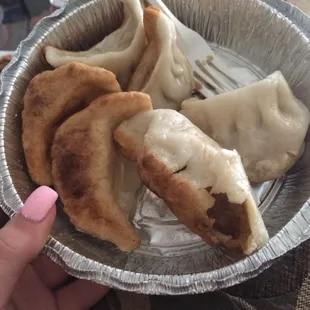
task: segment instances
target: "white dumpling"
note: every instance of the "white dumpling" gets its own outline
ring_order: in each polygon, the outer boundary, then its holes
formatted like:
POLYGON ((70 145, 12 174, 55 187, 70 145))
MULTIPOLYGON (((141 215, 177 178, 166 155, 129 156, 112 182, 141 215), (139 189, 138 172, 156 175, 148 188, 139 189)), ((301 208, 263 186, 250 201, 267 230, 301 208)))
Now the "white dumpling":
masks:
POLYGON ((80 52, 64 51, 50 46, 46 48, 45 54, 47 62, 55 68, 68 63, 74 62, 78 62, 93 66, 101 67, 111 71, 115 74, 123 90, 127 88, 128 82, 137 65, 146 46, 146 39, 143 24, 143 9, 139 0, 123 0, 124 20, 121 27, 106 37, 99 43, 86 51, 80 52))
POLYGON ((130 91, 140 91, 150 95, 153 103, 153 108, 162 108, 179 109, 181 102, 190 97, 193 90, 193 74, 189 63, 177 45, 176 38, 176 32, 175 27, 171 20, 155 6, 149 6, 144 11, 144 23, 145 31, 148 42, 148 46, 143 55, 137 69, 131 79, 128 89, 130 91))
POLYGON ((259 211, 253 199, 249 182, 237 152, 223 149, 213 140, 206 135, 185 117, 176 111, 168 109, 159 109, 153 111, 143 112, 122 123, 114 132, 114 139, 119 144, 121 152, 129 159, 137 162, 137 166, 142 182, 162 199, 179 220, 211 246, 221 244, 227 247, 239 249, 248 254, 261 247, 268 241, 268 234, 259 211))
POLYGON ((296 99, 281 72, 277 71, 263 80, 240 89, 204 100, 192 99, 185 101, 180 112, 223 147, 231 150, 236 149, 240 155, 249 180, 253 182, 260 182, 274 179, 283 175, 300 157, 304 150, 304 140, 309 126, 310 116, 308 108, 301 102, 296 99))

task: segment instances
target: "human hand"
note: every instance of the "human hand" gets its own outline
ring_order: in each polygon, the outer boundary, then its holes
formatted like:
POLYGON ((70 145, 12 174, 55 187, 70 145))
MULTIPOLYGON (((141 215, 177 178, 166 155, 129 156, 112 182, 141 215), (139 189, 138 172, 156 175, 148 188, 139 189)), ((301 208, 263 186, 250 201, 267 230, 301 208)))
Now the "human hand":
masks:
POLYGON ((34 261, 33 261, 44 245, 54 222, 56 214, 56 210, 55 203, 58 197, 56 192, 44 186, 39 188, 30 195, 21 211, 0 230, 0 310, 76 310, 89 309, 95 304, 108 292, 109 288, 84 280, 75 280, 69 277, 61 268, 46 257, 42 255, 34 261))

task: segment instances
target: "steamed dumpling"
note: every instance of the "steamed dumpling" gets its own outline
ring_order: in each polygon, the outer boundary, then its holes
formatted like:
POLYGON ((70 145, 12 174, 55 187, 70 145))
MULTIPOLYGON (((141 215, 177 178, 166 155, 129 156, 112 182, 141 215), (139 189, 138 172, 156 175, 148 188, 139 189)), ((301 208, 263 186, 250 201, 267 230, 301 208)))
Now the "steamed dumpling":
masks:
POLYGON ((240 155, 249 180, 253 182, 260 182, 274 179, 283 175, 300 158, 304 149, 304 140, 308 129, 310 118, 309 109, 294 97, 291 90, 281 72, 276 72, 263 80, 240 89, 204 100, 191 99, 183 103, 180 112, 223 147, 231 150, 236 149, 240 155))
POLYGON ((46 59, 51 66, 56 67, 72 62, 80 62, 92 66, 101 67, 113 72, 116 76, 123 90, 127 88, 128 82, 137 65, 146 46, 146 41, 143 24, 143 9, 139 0, 122 0, 124 12, 124 20, 120 28, 113 32, 102 41, 87 51, 79 52, 64 51, 50 46, 46 48, 46 59))
POLYGON ((157 7, 151 6, 144 9, 144 23, 145 31, 148 42, 148 46, 145 51, 138 67, 131 79, 129 85, 128 90, 133 91, 141 91, 151 96, 154 109, 159 108, 179 109, 181 102, 190 97, 193 90, 193 75, 192 70, 187 60, 178 47, 176 41, 176 32, 175 27, 168 17, 164 14, 157 7))
POLYGON ((268 241, 268 234, 259 211, 252 196, 250 186, 239 156, 237 152, 224 149, 201 131, 182 115, 175 111, 159 109, 153 111, 143 112, 123 122, 114 132, 114 138, 119 145, 122 152, 128 159, 136 161, 142 182, 162 199, 179 220, 211 246, 221 244, 227 247, 239 249, 248 254, 263 246, 268 241))

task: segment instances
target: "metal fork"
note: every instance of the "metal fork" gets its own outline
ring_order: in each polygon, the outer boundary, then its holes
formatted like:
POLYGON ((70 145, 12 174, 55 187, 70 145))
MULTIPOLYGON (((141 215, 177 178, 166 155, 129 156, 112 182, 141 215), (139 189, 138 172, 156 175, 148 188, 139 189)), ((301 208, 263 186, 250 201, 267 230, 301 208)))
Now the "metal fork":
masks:
POLYGON ((179 47, 187 58, 191 65, 193 70, 195 79, 199 86, 197 90, 206 97, 210 97, 242 87, 243 85, 234 78, 228 67, 217 57, 215 55, 210 47, 204 38, 196 32, 187 27, 178 20, 164 3, 160 0, 146 0, 150 4, 159 7, 170 19, 175 25, 177 33, 177 42, 179 47))

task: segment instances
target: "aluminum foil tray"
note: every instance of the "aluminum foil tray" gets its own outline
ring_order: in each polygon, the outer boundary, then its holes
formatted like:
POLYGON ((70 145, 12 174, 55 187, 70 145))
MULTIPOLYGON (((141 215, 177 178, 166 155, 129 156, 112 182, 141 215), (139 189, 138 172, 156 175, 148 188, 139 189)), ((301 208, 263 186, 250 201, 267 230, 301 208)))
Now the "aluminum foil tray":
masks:
MULTIPOLYGON (((305 155, 283 178, 257 186, 253 190, 271 238, 268 244, 259 251, 248 257, 233 255, 219 248, 214 249, 207 246, 180 224, 157 197, 143 188, 139 193, 137 211, 133 221, 143 241, 141 247, 132 254, 124 254, 112 245, 76 231, 59 205, 57 219, 44 252, 74 276, 95 281, 116 288, 148 294, 184 294, 205 292, 225 288, 253 277, 269 266, 276 259, 310 237, 310 142, 307 136, 305 155)), ((277 70, 281 70, 298 98, 310 107, 310 19, 299 10, 280 0, 166 0, 167 4, 180 20, 203 35, 212 45, 215 51, 232 69, 243 70, 245 82, 250 83, 277 70)), ((25 41, 21 43, 10 66, 2 73, 0 85, 0 172, 2 177, 0 197, 2 209, 12 217, 22 206, 23 202, 35 187, 27 172, 21 140, 21 114, 24 93, 30 80, 38 73, 50 68, 44 58, 43 49, 47 45, 74 50, 87 49, 119 26, 123 18, 121 2, 115 0, 78 0, 41 21, 25 41)))

